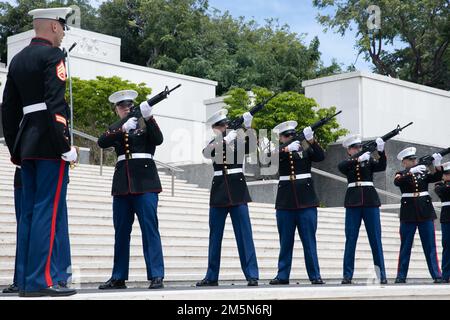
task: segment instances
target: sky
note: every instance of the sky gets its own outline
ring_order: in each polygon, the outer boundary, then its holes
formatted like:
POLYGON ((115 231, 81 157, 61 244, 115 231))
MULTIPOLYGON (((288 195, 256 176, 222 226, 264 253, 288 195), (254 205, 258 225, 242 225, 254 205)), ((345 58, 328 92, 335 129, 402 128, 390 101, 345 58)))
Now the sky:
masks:
POLYGON ((356 60, 359 52, 354 48, 355 40, 355 31, 348 31, 344 37, 342 37, 331 30, 324 32, 324 27, 315 20, 318 13, 318 9, 313 7, 312 0, 209 0, 209 5, 223 11, 228 10, 232 16, 243 16, 249 19, 253 19, 263 25, 266 18, 277 18, 281 25, 288 24, 293 32, 307 34, 305 41, 307 45, 317 35, 321 43, 319 49, 322 54, 321 58, 325 65, 330 65, 334 57, 338 63, 343 63, 345 67, 355 63, 355 67, 359 70, 371 70, 372 63, 364 61, 362 55, 356 60))

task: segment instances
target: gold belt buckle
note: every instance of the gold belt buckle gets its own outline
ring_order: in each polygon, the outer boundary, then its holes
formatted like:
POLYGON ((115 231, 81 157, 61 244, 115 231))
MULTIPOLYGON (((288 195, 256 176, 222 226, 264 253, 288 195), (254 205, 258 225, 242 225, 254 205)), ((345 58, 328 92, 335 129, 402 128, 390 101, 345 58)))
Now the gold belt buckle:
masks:
POLYGON ((294 175, 290 175, 290 180, 292 181, 296 180, 296 176, 294 175))
POLYGON ((362 183, 360 182, 356 182, 356 186, 358 187, 362 186, 362 183))
POLYGON ((228 169, 223 169, 223 173, 224 175, 228 175, 228 169))
POLYGON ((412 196, 416 197, 419 197, 420 196, 420 192, 416 192, 412 194, 414 195, 412 196))

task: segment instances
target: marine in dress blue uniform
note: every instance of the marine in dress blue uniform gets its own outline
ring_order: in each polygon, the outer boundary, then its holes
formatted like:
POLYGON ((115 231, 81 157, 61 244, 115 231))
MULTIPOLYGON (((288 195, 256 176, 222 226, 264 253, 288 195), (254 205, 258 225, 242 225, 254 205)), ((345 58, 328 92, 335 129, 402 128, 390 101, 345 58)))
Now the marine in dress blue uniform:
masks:
MULTIPOLYGON (((248 130, 245 137, 243 129, 227 131, 227 110, 220 110, 207 121, 211 125, 217 135, 216 139, 205 147, 202 154, 207 158, 213 160, 214 175, 210 195, 209 228, 210 226, 208 264, 206 277, 195 285, 200 286, 217 286, 219 277, 221 253, 221 248, 226 218, 230 214, 236 239, 242 269, 249 286, 257 286, 259 275, 257 260, 252 234, 252 230, 247 203, 251 201, 243 171, 243 164, 244 156, 252 151, 250 145, 250 135, 254 135, 253 130, 248 130)), ((251 128, 252 116, 248 111, 244 116, 244 125, 246 129, 251 128)))
POLYGON ((443 249, 442 258, 442 277, 444 282, 448 283, 450 278, 450 162, 446 162, 448 163, 443 164, 443 180, 435 185, 435 192, 439 197, 442 203, 442 206, 440 219, 442 235, 442 245, 443 249))
POLYGON ((22 190, 17 250, 16 277, 20 296, 26 297, 39 296, 61 296, 76 294, 75 290, 59 286, 57 276, 64 274, 68 270, 61 270, 57 257, 68 254, 57 243, 67 244, 69 240, 67 218, 66 198, 69 162, 77 161, 77 153, 75 148, 70 146, 68 121, 71 112, 64 98, 66 83, 66 72, 63 52, 58 48, 64 35, 66 16, 74 10, 70 8, 34 9, 28 13, 33 16, 33 23, 36 33, 30 44, 16 55, 11 61, 3 98, 2 115, 5 140, 10 152, 12 163, 21 166, 22 190), (59 247, 61 255, 56 253, 59 247))
MULTIPOLYGON (((164 268, 163 254, 157 214, 158 196, 162 189, 157 169, 153 158, 157 147, 163 143, 163 135, 152 114, 152 107, 146 101, 141 103, 139 107, 146 127, 139 127, 137 117, 131 117, 125 122, 120 120, 109 127, 107 131, 100 136, 97 144, 102 148, 114 147, 118 159, 115 169, 112 186, 113 206, 113 220, 115 232, 114 259, 114 265, 111 278, 98 289, 126 289, 125 280, 128 280, 130 247, 130 235, 136 213, 141 229, 144 254, 147 270, 147 277, 151 282, 149 289, 156 289, 163 288, 164 268)), ((121 119, 127 118, 134 101, 139 94, 133 90, 123 90, 110 95, 109 101, 115 105, 116 111, 121 119)))
MULTIPOLYGON (((317 227, 317 208, 319 204, 319 200, 314 189, 314 185, 311 174, 312 162, 319 162, 325 159, 324 150, 314 138, 314 132, 308 126, 303 132, 306 139, 302 146, 299 141, 293 141, 279 153, 279 180, 276 202, 276 214, 277 224, 280 241, 280 251, 278 263, 278 275, 270 281, 270 285, 278 285, 289 284, 295 235, 295 230, 297 229, 302 243, 308 277, 312 284, 325 284, 321 277, 317 251, 316 235, 317 227)), ((292 141, 292 136, 296 133, 297 121, 287 121, 274 128, 274 132, 279 134, 281 143, 292 141)))
POLYGON ((345 231, 346 239, 343 266, 343 277, 342 284, 351 284, 353 276, 356 246, 359 234, 361 223, 363 220, 365 226, 372 252, 376 275, 382 285, 387 283, 382 244, 382 234, 380 218, 380 210, 381 202, 373 184, 373 173, 385 171, 387 166, 387 161, 384 148, 385 144, 381 138, 376 139, 377 147, 378 159, 374 159, 369 152, 365 153, 356 159, 352 156, 361 151, 361 139, 359 135, 353 135, 344 140, 343 145, 347 150, 350 157, 338 164, 338 167, 341 173, 347 177, 348 185, 345 197, 346 218, 345 219, 345 231))
POLYGON ((441 162, 442 156, 439 154, 433 154, 434 161, 433 163, 435 172, 431 173, 424 165, 417 165, 416 147, 409 147, 400 152, 397 157, 402 163, 402 165, 405 169, 396 173, 394 181, 395 185, 400 188, 402 194, 400 214, 400 229, 401 245, 400 249, 397 275, 395 283, 404 283, 406 282, 414 236, 417 228, 419 231, 421 241, 430 274, 435 283, 442 283, 442 277, 438 259, 435 234, 435 228, 434 221, 437 217, 428 190, 429 184, 440 181, 443 176, 441 162))

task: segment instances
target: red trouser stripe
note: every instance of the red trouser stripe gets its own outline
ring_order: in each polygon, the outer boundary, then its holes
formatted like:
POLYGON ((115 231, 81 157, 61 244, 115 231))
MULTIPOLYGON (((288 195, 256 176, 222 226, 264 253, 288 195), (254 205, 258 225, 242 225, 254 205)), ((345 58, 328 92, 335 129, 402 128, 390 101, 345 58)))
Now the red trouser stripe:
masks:
POLYGON ((434 232, 434 238, 435 248, 436 252, 435 250, 436 262, 438 267, 438 271, 440 275, 442 272, 440 266, 438 254, 437 250, 436 235, 436 227, 434 223, 433 222, 434 232))
POLYGON ((49 253, 47 259, 45 270, 45 276, 46 282, 48 287, 52 286, 53 284, 50 271, 51 271, 51 259, 54 241, 55 236, 56 222, 59 204, 62 185, 64 176, 65 168, 65 161, 61 160, 59 172, 59 175, 57 187, 54 200, 53 207, 50 238, 49 253))

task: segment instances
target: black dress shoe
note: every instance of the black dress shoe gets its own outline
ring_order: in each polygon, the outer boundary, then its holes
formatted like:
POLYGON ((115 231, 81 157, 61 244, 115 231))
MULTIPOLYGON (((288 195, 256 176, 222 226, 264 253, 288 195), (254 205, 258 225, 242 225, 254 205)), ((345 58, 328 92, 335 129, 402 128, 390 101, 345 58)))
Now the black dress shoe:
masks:
POLYGON ((406 283, 406 279, 398 278, 396 278, 395 283, 396 284, 404 284, 406 283))
POLYGON ((450 280, 448 279, 443 279, 443 283, 450 283, 450 280))
POLYGON ((272 279, 269 283, 271 285, 289 285, 289 280, 284 280, 277 278, 272 279))
POLYGON ((258 286, 258 280, 256 279, 249 279, 248 282, 248 286, 258 286))
POLYGON ((381 279, 380 282, 381 285, 385 285, 389 283, 388 282, 387 279, 381 279))
POLYGON ((58 286, 62 288, 67 288, 67 282, 65 281, 58 281, 58 286))
POLYGON ((434 284, 442 284, 444 282, 442 278, 438 278, 434 279, 434 284))
POLYGON ((38 291, 26 292, 19 292, 19 296, 22 297, 39 297, 48 296, 52 297, 69 296, 76 294, 78 292, 74 289, 67 288, 63 288, 58 286, 52 286, 38 291))
POLYGON ((196 283, 196 286, 199 287, 216 286, 218 286, 218 281, 213 281, 205 279, 202 280, 196 283))
POLYGON ((102 290, 111 290, 126 289, 127 287, 125 284, 125 280, 121 280, 111 279, 99 286, 99 289, 102 290))
POLYGON ((15 294, 19 292, 18 286, 15 284, 11 284, 10 286, 2 290, 4 291, 1 291, 5 294, 15 294))
POLYGON ((347 285, 352 284, 352 279, 344 278, 341 282, 342 285, 347 285))
POLYGON ((317 279, 311 281, 312 286, 313 285, 322 285, 326 283, 320 278, 317 279))
POLYGON ((159 289, 164 288, 163 279, 164 278, 158 277, 157 278, 153 278, 149 287, 149 289, 159 289))

